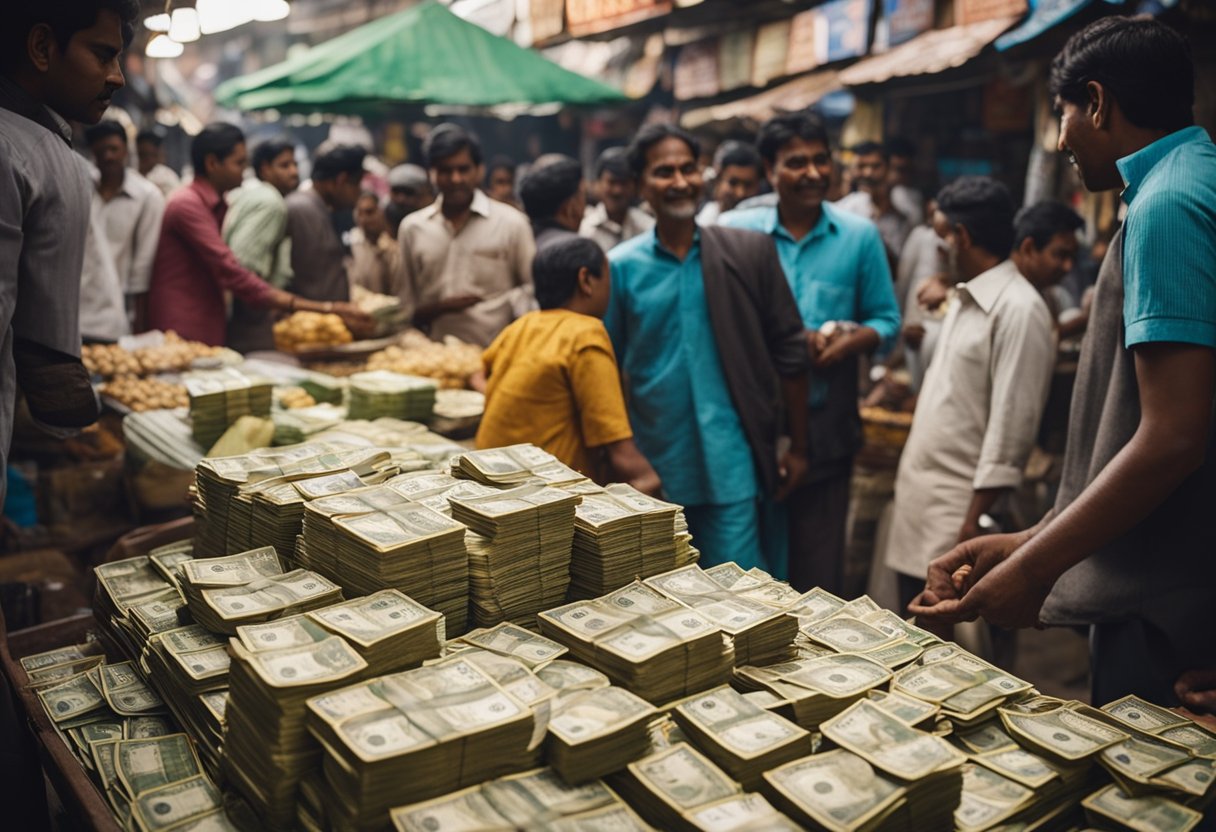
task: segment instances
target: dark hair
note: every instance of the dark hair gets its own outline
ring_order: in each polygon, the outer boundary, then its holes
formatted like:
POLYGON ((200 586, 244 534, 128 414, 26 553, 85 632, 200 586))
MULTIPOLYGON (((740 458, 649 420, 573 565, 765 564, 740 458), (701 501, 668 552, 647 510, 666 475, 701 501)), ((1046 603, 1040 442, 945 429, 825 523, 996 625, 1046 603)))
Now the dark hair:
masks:
POLYGON ((340 145, 331 148, 320 154, 313 160, 312 177, 313 181, 328 181, 336 179, 340 174, 345 173, 357 182, 362 180, 364 170, 363 166, 366 155, 366 151, 361 147, 354 145, 340 145))
POLYGON ((509 170, 514 178, 518 166, 510 157, 500 154, 494 156, 489 160, 486 171, 487 179, 493 175, 493 173, 500 169, 505 169, 509 170))
POLYGON ((763 124, 758 133, 756 145, 760 156, 770 165, 775 164, 778 151, 789 142, 796 138, 809 142, 822 142, 830 151, 830 145, 826 128, 823 122, 819 117, 807 112, 798 112, 774 117, 763 124))
POLYGON ((875 141, 863 141, 853 146, 850 150, 856 156, 863 156, 876 154, 880 154, 884 161, 888 161, 889 158, 887 149, 881 144, 875 141))
POLYGON ((266 164, 270 164, 283 153, 290 151, 294 153, 294 144, 284 136, 263 141, 254 147, 251 154, 251 165, 257 178, 261 179, 261 167, 266 164))
POLYGON ((127 136, 125 129, 119 122, 112 120, 103 120, 94 125, 86 128, 85 133, 86 144, 91 145, 103 139, 111 137, 118 137, 126 146, 127 136))
POLYGON ((1013 248, 1019 247, 1025 239, 1030 238, 1036 250, 1042 250, 1057 234, 1075 232, 1084 226, 1084 222, 1078 214, 1062 202, 1046 200, 1025 207, 1018 212, 1014 219, 1014 233, 1013 248))
POLYGON ((196 177, 202 177, 206 174, 205 161, 208 156, 215 156, 218 161, 222 161, 232 154, 237 145, 246 141, 243 133, 237 126, 224 122, 216 122, 208 125, 193 139, 190 152, 191 161, 196 177))
POLYGON ((937 195, 938 209, 953 224, 959 224, 966 228, 973 242, 990 253, 1001 258, 1007 257, 1012 249, 1013 233, 1014 203, 1007 187, 993 178, 981 176, 969 176, 960 178, 942 189, 937 195))
POLYGON ((1184 37, 1161 22, 1152 19, 1109 16, 1097 20, 1070 37, 1050 66, 1049 93, 1078 106, 1085 106, 1089 100, 1086 84, 1091 81, 1100 83, 1130 122, 1140 128, 1175 131, 1193 124, 1194 72, 1190 49, 1184 37))
POLYGON ((482 162, 482 150, 480 142, 474 134, 455 124, 445 122, 435 127, 424 140, 422 150, 428 166, 432 167, 439 161, 455 155, 463 150, 467 150, 474 164, 479 166, 482 162))
POLYGON ((720 175, 725 168, 734 166, 754 169, 763 177, 763 164, 760 154, 753 145, 744 142, 731 140, 724 142, 717 150, 714 157, 714 165, 716 172, 720 175))
POLYGON ((7 14, 8 20, 0 30, 0 68, 11 69, 20 66, 26 55, 26 45, 29 33, 34 26, 41 24, 48 25, 60 49, 66 51, 72 38, 78 33, 95 25, 100 12, 108 10, 117 14, 122 22, 122 35, 124 46, 129 46, 134 36, 134 22, 140 15, 139 0, 37 0, 18 0, 7 14))
POLYGON ((159 147, 162 147, 165 139, 163 132, 154 128, 146 128, 139 131, 136 136, 136 145, 147 142, 159 147))
POLYGON ((600 276, 604 262, 604 252, 597 242, 591 239, 570 235, 555 239, 539 249, 533 261, 532 270, 535 297, 541 310, 561 307, 575 294, 580 269, 585 268, 593 275, 600 276))
POLYGON ((700 158, 701 146, 698 140, 686 131, 674 125, 665 123, 655 123, 643 127, 636 135, 628 147, 627 158, 629 165, 635 176, 640 177, 645 170, 647 155, 651 148, 669 138, 676 138, 686 144, 694 158, 700 158))
POLYGON ((893 137, 886 142, 886 154, 888 158, 896 156, 912 158, 916 156, 916 147, 910 140, 904 137, 893 137))
POLYGON ((598 180, 605 172, 619 179, 632 180, 635 176, 630 167, 627 148, 623 146, 612 146, 601 152, 596 161, 594 168, 594 177, 598 180))
POLYGON ((518 190, 526 214, 535 222, 553 217, 565 201, 577 194, 582 181, 582 167, 574 158, 562 156, 543 164, 534 164, 520 182, 518 190))

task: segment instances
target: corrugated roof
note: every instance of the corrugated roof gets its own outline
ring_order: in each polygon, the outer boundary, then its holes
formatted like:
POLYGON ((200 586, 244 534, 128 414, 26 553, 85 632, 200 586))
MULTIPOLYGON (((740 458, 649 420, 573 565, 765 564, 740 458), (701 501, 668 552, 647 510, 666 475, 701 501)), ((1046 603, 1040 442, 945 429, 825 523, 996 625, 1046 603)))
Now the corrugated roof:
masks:
POLYGON ((972 24, 928 31, 880 55, 859 61, 839 72, 840 82, 848 87, 883 82, 893 78, 936 73, 961 66, 981 52, 985 47, 1017 21, 1020 16, 993 19, 972 24))
POLYGON ((681 125, 689 129, 694 129, 712 122, 741 118, 751 118, 761 122, 781 112, 791 112, 807 108, 826 96, 842 87, 835 70, 822 70, 801 76, 793 80, 754 95, 718 105, 712 105, 688 111, 680 119, 681 125))

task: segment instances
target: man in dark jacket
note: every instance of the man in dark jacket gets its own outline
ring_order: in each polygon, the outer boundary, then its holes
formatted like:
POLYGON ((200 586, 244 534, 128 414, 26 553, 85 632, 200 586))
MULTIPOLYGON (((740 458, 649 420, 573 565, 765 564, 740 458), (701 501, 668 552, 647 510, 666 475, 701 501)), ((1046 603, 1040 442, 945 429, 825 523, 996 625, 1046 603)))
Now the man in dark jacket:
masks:
POLYGON ((808 357, 802 322, 770 237, 745 230, 697 227, 695 217, 702 186, 698 142, 669 124, 643 128, 630 147, 629 156, 643 195, 657 214, 656 228, 619 245, 611 254, 612 296, 605 321, 621 366, 636 440, 663 479, 666 497, 685 506, 689 526, 705 566, 733 560, 745 568, 764 565, 760 500, 766 496, 781 498, 800 483, 806 470, 806 412, 808 357), (790 448, 778 455, 777 438, 788 431, 790 448))

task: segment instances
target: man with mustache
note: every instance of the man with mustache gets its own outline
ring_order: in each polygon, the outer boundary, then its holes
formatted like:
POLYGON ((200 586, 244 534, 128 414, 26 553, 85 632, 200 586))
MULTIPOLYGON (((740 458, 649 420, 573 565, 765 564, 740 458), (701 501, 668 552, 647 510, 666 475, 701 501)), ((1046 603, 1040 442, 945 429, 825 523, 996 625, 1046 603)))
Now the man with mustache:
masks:
POLYGON ((764 565, 760 507, 771 496, 782 499, 801 482, 806 466, 807 349, 802 323, 771 239, 754 232, 696 224, 695 217, 703 185, 697 140, 677 127, 660 123, 641 129, 627 153, 644 197, 656 214, 656 227, 615 247, 610 254, 612 291, 605 322, 623 373, 635 441, 659 474, 667 497, 685 506, 689 527, 706 567, 732 560, 745 568, 764 565), (776 441, 787 431, 791 447, 779 456, 776 441))
POLYGON ((924 593, 910 610, 927 621, 944 623, 981 617, 998 626, 1090 625, 1092 702, 1104 703, 1133 693, 1164 705, 1212 706, 1200 691, 1216 684, 1213 675, 1189 671, 1216 668, 1213 610, 1216 606, 1216 527, 1210 519, 1216 491, 1216 148, 1204 129, 1194 125, 1195 72, 1188 45, 1181 35, 1155 19, 1107 16, 1073 35, 1053 62, 1048 85, 1061 120, 1059 149, 1071 156, 1087 190, 1121 189, 1127 212, 1123 228, 1111 243, 1100 271, 1072 401, 1069 430, 1055 509, 1029 531, 980 538, 957 547, 932 563, 924 593))
POLYGON ((80 358, 81 337, 79 322, 80 284, 90 210, 91 177, 85 159, 72 150, 72 121, 96 125, 110 104, 111 96, 125 84, 119 58, 131 38, 139 7, 133 0, 96 0, 92 2, 50 0, 40 3, 19 3, 8 10, 0 53, 0 505, 6 490, 6 467, 17 389, 22 389, 34 419, 54 428, 79 428, 95 421, 99 408, 80 358))
MULTIPOLYGON (((825 202, 834 167, 826 129, 818 118, 806 112, 772 118, 760 128, 757 144, 766 174, 778 198, 777 206, 742 209, 722 215, 721 225, 755 230, 772 236, 800 312, 812 361, 808 431, 810 468, 804 485, 793 492, 788 501, 789 549, 788 578, 794 587, 805 592, 816 585, 840 594, 853 457, 861 446, 861 424, 858 408, 858 358, 893 338, 899 330, 900 317, 882 241, 874 224, 825 202)), ((785 547, 780 542, 768 553, 776 576, 785 578, 785 547)))

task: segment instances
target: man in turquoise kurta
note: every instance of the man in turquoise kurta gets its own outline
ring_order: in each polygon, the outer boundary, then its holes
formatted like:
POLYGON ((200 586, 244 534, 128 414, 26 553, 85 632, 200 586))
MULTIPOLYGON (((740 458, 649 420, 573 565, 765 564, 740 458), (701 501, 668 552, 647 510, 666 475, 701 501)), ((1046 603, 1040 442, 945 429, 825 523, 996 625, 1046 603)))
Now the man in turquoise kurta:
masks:
POLYGON ((775 117, 760 128, 758 148, 779 203, 729 212, 719 220, 722 225, 759 231, 772 237, 801 315, 812 358, 808 436, 808 473, 805 484, 789 496, 788 511, 771 505, 767 514, 788 525, 789 554, 781 537, 774 535, 767 553, 775 575, 789 579, 794 587, 805 591, 817 585, 840 595, 849 589, 843 586, 843 563, 853 457, 861 445, 861 427, 858 409, 858 358, 894 338, 901 324, 892 279, 880 234, 871 221, 836 209, 824 201, 833 167, 826 129, 818 119, 806 112, 775 117))

